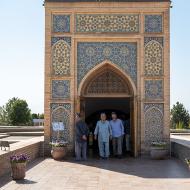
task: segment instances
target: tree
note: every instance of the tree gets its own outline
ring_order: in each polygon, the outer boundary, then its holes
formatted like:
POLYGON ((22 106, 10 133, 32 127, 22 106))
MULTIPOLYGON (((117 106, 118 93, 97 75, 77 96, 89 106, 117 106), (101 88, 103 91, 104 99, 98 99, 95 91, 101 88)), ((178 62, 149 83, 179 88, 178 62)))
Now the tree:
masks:
POLYGON ((0 107, 0 125, 7 125, 7 113, 4 106, 0 107))
POLYGON ((39 114, 39 119, 44 119, 44 114, 42 113, 43 114, 39 114))
POLYGON ((0 124, 7 125, 26 125, 30 125, 31 123, 31 112, 26 101, 18 98, 13 97, 15 98, 9 99, 5 106, 0 107, 0 124))
POLYGON ((188 110, 186 110, 183 104, 178 102, 177 101, 176 105, 173 105, 173 108, 171 110, 171 120, 172 128, 188 128, 190 120, 190 116, 188 110))
POLYGON ((32 119, 38 119, 38 114, 34 113, 32 113, 32 119))
POLYGON ((7 108, 8 116, 8 120, 11 125, 28 125, 31 121, 31 112, 26 101, 16 98, 10 99, 6 106, 7 108))
POLYGON ((44 119, 44 114, 43 113, 41 114, 37 113, 39 114, 33 113, 32 114, 32 119, 44 119))

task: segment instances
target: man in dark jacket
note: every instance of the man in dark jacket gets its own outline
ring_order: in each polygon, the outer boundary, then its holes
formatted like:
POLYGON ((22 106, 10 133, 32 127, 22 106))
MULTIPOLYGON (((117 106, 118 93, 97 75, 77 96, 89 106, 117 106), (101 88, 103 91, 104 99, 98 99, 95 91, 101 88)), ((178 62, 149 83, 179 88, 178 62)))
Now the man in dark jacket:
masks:
POLYGON ((87 159, 86 155, 87 149, 87 140, 88 132, 88 128, 86 124, 81 118, 81 117, 79 113, 76 114, 76 118, 75 135, 75 148, 76 160, 78 161, 85 160, 87 159))

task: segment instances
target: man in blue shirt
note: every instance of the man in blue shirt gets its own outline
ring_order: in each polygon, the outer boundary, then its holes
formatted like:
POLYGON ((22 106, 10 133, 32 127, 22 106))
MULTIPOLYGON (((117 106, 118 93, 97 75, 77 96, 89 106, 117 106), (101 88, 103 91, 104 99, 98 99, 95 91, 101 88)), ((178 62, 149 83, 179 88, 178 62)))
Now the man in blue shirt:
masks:
POLYGON ((94 133, 95 136, 94 137, 96 141, 98 135, 98 140, 99 152, 100 156, 102 159, 106 159, 108 158, 110 153, 109 150, 109 140, 112 136, 112 131, 109 123, 106 119, 106 115, 105 113, 101 113, 101 120, 97 122, 97 123, 94 133))
POLYGON ((122 155, 122 146, 123 142, 124 128, 123 124, 121 120, 117 118, 117 114, 114 112, 112 112, 112 120, 110 122, 111 127, 112 131, 112 138, 113 152, 114 156, 118 156, 120 159, 122 155))

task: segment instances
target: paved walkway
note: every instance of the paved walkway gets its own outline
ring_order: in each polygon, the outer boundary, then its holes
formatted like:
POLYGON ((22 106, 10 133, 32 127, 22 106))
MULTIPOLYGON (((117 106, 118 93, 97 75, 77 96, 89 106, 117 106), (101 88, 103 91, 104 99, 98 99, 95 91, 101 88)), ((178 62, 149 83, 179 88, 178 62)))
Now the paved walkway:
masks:
POLYGON ((175 159, 158 161, 146 159, 138 159, 130 158, 118 160, 119 159, 111 159, 107 161, 94 159, 84 162, 66 161, 55 161, 49 158, 44 160, 38 160, 34 162, 32 167, 28 169, 25 180, 16 182, 14 181, 10 181, 10 178, 0 178, 0 190, 125 190, 123 189, 130 190, 190 190, 190 172, 180 161, 175 159))

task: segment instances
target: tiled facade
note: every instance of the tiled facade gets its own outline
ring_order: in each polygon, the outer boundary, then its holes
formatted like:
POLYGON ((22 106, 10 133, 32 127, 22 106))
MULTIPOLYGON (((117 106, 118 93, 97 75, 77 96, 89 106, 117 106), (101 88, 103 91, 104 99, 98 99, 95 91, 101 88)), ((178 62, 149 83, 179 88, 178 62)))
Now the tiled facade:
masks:
POLYGON ((58 32, 56 33, 63 32, 70 32, 70 15, 53 15, 53 32, 58 32))
POLYGON ((145 88, 144 86, 145 92, 145 98, 148 100, 162 100, 163 98, 163 80, 145 80, 145 88))
POLYGON ((52 73, 55 75, 63 76, 67 76, 70 75, 70 47, 67 43, 67 42, 63 40, 60 40, 54 44, 52 48, 52 73))
POLYGON ((145 126, 145 138, 144 140, 146 145, 151 145, 149 144, 153 141, 163 141, 164 139, 163 135, 164 121, 164 109, 163 104, 155 103, 157 104, 146 103, 145 105, 144 103, 144 108, 145 126))
POLYGON ((82 79, 88 72, 90 70, 98 64, 104 62, 102 61, 108 60, 115 64, 119 67, 131 77, 135 84, 137 80, 137 44, 135 43, 123 42, 79 42, 77 45, 77 73, 78 85, 82 79))
POLYGON ((145 75, 148 76, 162 76, 163 74, 163 48, 161 44, 153 38, 151 41, 150 38, 145 38, 146 43, 149 40, 150 40, 149 42, 145 44, 145 51, 144 49, 145 57, 145 75))
POLYGON ((143 152, 149 151, 149 146, 151 142, 165 139, 169 140, 170 96, 170 90, 169 39, 170 35, 169 30, 169 14, 170 2, 121 2, 74 2, 45 2, 46 16, 46 36, 45 59, 45 153, 49 154, 49 141, 56 138, 57 134, 52 131, 52 122, 61 121, 65 124, 65 130, 61 135, 62 139, 69 141, 71 151, 74 147, 74 134, 75 112, 80 112, 83 107, 83 90, 88 93, 94 95, 104 93, 110 94, 115 93, 114 95, 120 97, 121 94, 129 95, 133 108, 132 128, 134 132, 133 140, 133 151, 135 156, 143 152), (104 84, 107 88, 103 89, 104 84))
POLYGON ((65 41, 71 48, 71 37, 67 37, 63 36, 65 37, 52 37, 52 38, 51 42, 52 46, 57 42, 60 40, 61 40, 65 41))
POLYGON ((70 81, 68 80, 52 80, 52 98, 70 99, 68 98, 70 98, 70 81))
POLYGON ((126 32, 124 33, 131 32, 139 32, 139 15, 127 15, 121 14, 117 15, 113 14, 77 14, 76 17, 76 32, 81 32, 79 33, 87 32, 85 33, 104 32, 114 32, 112 33, 118 32, 122 32, 120 33, 126 32))
POLYGON ((158 33, 162 32, 163 29, 162 28, 163 22, 162 15, 145 15, 145 32, 148 33, 158 33))
POLYGON ((51 137, 53 141, 58 139, 59 137, 59 140, 71 142, 70 133, 70 123, 71 105, 68 103, 59 104, 57 103, 52 103, 51 106, 51 125, 54 122, 63 122, 65 130, 61 131, 58 134, 58 131, 54 131, 52 127, 51 129, 51 137))

